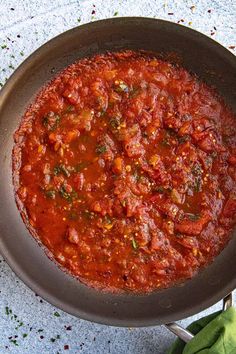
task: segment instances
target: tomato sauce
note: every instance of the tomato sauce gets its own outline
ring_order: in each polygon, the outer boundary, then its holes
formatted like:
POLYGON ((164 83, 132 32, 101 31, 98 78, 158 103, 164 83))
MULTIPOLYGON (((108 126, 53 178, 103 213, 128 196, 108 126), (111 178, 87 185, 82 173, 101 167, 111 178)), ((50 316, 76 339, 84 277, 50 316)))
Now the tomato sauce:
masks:
POLYGON ((13 176, 17 202, 24 220, 33 235, 44 244, 56 261, 72 274, 88 285, 105 290, 147 292, 157 289, 171 286, 192 276, 212 261, 226 245, 235 222, 236 200, 236 125, 235 116, 215 92, 183 68, 144 52, 123 51, 118 53, 109 53, 83 59, 68 67, 43 89, 25 114, 15 135, 15 146, 13 152, 13 176))

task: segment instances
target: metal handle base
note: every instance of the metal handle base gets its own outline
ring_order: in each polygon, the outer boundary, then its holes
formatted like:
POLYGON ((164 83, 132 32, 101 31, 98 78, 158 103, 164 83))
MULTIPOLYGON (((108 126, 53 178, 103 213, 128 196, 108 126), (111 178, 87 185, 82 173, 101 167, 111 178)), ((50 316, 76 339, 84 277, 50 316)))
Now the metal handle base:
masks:
MULTIPOLYGON (((165 327, 181 339, 186 343, 187 343, 192 339, 194 338, 194 335, 189 331, 185 329, 176 323, 174 322, 166 324, 165 323, 165 327)), ((232 306, 233 301, 232 297, 232 293, 229 293, 223 300, 223 311, 227 310, 228 308, 232 306)))

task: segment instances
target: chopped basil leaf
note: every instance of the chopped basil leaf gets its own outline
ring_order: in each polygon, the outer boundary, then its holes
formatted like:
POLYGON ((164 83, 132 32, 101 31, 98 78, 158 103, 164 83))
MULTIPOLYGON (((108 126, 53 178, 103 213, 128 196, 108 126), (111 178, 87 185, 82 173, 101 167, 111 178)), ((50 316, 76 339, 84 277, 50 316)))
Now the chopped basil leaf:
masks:
POLYGON ((46 190, 45 192, 45 196, 48 198, 53 199, 55 199, 56 192, 53 190, 46 190))
POLYGON ((193 175, 198 176, 202 173, 201 166, 197 163, 195 164, 194 164, 191 170, 193 174, 193 175))
POLYGON ((115 118, 111 118, 111 120, 109 122, 110 126, 114 129, 118 129, 116 128, 120 125, 120 121, 119 118, 113 117, 115 118))
POLYGON ((137 182, 139 182, 140 181, 142 176, 141 175, 141 168, 138 166, 137 165, 134 171, 133 175, 137 182))
POLYGON ((187 135, 182 135, 184 136, 179 136, 178 139, 179 143, 182 144, 188 141, 189 140, 189 136, 187 135))
POLYGON ((164 187, 160 186, 156 188, 155 187, 155 192, 162 194, 166 191, 165 190, 164 187))
POLYGON ((73 191, 70 193, 66 191, 65 186, 62 186, 59 191, 60 196, 66 200, 70 203, 79 196, 78 195, 75 191, 73 191))
POLYGON ((195 192, 197 192, 201 191, 202 181, 202 170, 200 164, 196 163, 195 163, 192 168, 191 171, 194 176, 195 176, 194 181, 193 188, 195 192))
POLYGON ((162 146, 166 147, 170 147, 171 146, 169 140, 169 139, 170 138, 166 137, 162 139, 161 144, 162 146))
POLYGON ((187 214, 188 219, 192 221, 196 221, 200 219, 200 215, 198 214, 189 214, 191 213, 187 214))
POLYGON ((46 129, 50 131, 54 131, 58 126, 60 121, 60 116, 56 114, 53 112, 49 112, 48 114, 44 116, 42 122, 46 129))
POLYGON ((54 175, 64 174, 67 178, 68 177, 70 176, 70 172, 68 170, 65 165, 61 164, 54 167, 54 175))
POLYGON ((74 110, 74 106, 72 105, 68 105, 66 109, 65 108, 65 112, 70 112, 74 110))
POLYGON ((142 90, 138 87, 134 87, 130 93, 129 97, 132 98, 136 97, 140 92, 142 90))
POLYGON ((77 213, 73 211, 74 212, 70 212, 68 216, 69 219, 72 220, 76 220, 78 217, 77 213))
POLYGON ((102 154, 106 152, 106 150, 107 150, 105 145, 98 145, 96 148, 96 153, 98 154, 102 154))
POLYGON ((132 239, 131 243, 132 241, 132 246, 135 250, 138 249, 138 245, 135 239, 133 237, 132 239))
POLYGON ((194 189, 195 192, 200 192, 201 190, 202 182, 201 177, 197 177, 195 180, 194 189))
POLYGON ((85 161, 78 163, 75 167, 75 171, 78 172, 82 171, 84 169, 90 165, 90 162, 86 161, 85 161))

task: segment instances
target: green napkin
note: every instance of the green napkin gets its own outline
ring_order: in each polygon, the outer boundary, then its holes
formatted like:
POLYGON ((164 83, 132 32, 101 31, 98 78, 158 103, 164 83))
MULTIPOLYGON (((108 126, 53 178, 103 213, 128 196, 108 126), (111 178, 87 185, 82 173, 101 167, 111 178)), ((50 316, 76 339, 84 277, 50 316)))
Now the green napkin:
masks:
POLYGON ((185 344, 182 340, 178 339, 172 345, 167 354, 236 354, 236 311, 232 306, 225 311, 220 311, 212 314, 208 316, 202 318, 194 322, 186 328, 195 336, 189 343, 185 344))

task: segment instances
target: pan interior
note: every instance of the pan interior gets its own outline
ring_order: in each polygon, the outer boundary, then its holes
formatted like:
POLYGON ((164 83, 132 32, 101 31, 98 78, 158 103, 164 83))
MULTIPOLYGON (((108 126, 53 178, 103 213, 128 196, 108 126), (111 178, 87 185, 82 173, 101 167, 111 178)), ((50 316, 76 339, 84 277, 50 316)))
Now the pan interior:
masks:
POLYGON ((78 317, 106 324, 125 326, 143 326, 160 324, 186 317, 211 305, 232 290, 236 285, 236 279, 234 274, 236 251, 236 237, 232 237, 228 245, 212 264, 192 279, 179 286, 154 292, 148 295, 111 294, 97 291, 82 284, 77 280, 60 270, 46 255, 43 250, 29 234, 21 218, 15 203, 12 182, 11 155, 13 144, 13 135, 25 110, 42 86, 68 65, 80 58, 107 51, 116 51, 124 49, 138 49, 149 50, 167 55, 171 58, 177 58, 186 69, 196 74, 209 85, 214 85, 236 113, 236 58, 217 43, 194 31, 165 21, 143 18, 119 18, 96 22, 73 29, 55 38, 39 49, 22 64, 9 80, 1 92, 0 123, 1 165, 0 203, 1 207, 0 224, 0 250, 11 267, 26 284, 48 301, 62 309, 78 317))

